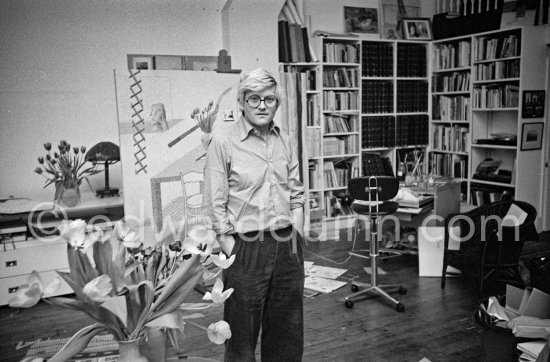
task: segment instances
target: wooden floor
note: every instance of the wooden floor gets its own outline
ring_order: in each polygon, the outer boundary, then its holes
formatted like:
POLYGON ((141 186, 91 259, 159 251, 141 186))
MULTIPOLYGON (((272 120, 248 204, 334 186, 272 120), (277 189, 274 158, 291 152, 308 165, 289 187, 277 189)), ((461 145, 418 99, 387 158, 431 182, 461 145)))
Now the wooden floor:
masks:
MULTIPOLYGON (((401 313, 375 299, 358 301, 352 309, 346 308, 340 300, 350 292, 348 285, 328 294, 305 299, 305 340, 304 361, 419 361, 424 357, 431 361, 479 361, 481 352, 480 339, 483 329, 475 323, 473 316, 478 303, 473 282, 460 278, 449 279, 445 290, 440 289, 440 278, 418 278, 417 256, 404 255, 381 262, 380 266, 388 274, 380 276, 381 283, 401 283, 408 289, 408 293, 400 298, 406 309, 401 313)), ((74 332, 91 322, 84 314, 41 303, 31 309, 19 310, 6 307, 0 308, 0 361, 18 361, 25 356, 28 347, 17 349, 18 343, 29 342, 41 339, 70 337, 74 332)), ((339 262, 346 260, 352 243, 337 241, 309 242, 305 258, 317 264, 347 269, 346 277, 358 276, 360 280, 368 281, 369 277, 362 268, 370 262, 354 256, 342 265, 324 260, 321 256, 339 262)), ((194 326, 186 326, 186 337, 183 341, 183 353, 192 356, 200 356, 223 360, 223 347, 210 343, 204 332, 194 326)), ((523 255, 530 256, 544 254, 550 256, 550 233, 546 233, 543 242, 525 246, 523 255)), ((198 321, 205 326, 220 319, 223 313, 221 307, 211 311, 207 317, 198 321)), ((201 296, 197 293, 193 297, 198 301, 201 296)))

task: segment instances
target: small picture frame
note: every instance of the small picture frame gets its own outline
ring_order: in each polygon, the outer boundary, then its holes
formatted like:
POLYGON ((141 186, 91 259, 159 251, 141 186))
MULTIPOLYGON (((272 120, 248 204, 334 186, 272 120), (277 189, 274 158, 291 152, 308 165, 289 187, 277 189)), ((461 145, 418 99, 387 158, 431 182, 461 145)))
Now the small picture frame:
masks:
POLYGON ((431 22, 429 18, 402 18, 403 32, 403 38, 407 40, 432 40, 433 34, 432 36, 431 22))
POLYGON ((544 118, 545 94, 545 90, 537 90, 529 91, 525 90, 527 91, 523 91, 522 106, 522 118, 544 118))
POLYGON ((153 57, 151 56, 134 56, 132 59, 132 69, 143 70, 153 70, 153 57))
POLYGON ((379 34, 379 25, 378 8, 372 8, 354 7, 344 6, 344 14, 345 32, 350 33, 377 34, 379 34))
POLYGON ((539 150, 542 148, 543 130, 544 122, 534 122, 532 123, 523 123, 522 127, 521 144, 521 151, 532 150, 539 150))

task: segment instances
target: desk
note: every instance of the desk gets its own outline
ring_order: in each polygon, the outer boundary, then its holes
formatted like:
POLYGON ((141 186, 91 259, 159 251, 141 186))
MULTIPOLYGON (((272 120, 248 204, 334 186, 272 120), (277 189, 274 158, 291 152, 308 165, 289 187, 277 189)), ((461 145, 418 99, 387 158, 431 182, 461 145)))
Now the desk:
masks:
POLYGON ((460 187, 460 182, 445 182, 447 183, 436 184, 433 188, 425 189, 412 188, 412 190, 419 194, 430 195, 434 196, 433 209, 422 212, 416 209, 399 208, 395 215, 403 225, 401 226, 416 228, 422 225, 429 216, 430 219, 426 221, 426 226, 438 226, 443 225, 444 220, 449 214, 461 212, 460 187))

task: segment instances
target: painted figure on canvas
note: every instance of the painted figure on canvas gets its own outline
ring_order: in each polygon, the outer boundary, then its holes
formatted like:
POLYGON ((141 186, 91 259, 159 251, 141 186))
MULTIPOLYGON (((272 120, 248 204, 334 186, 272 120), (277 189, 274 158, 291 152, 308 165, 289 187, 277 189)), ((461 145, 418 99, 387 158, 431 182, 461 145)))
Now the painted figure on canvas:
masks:
POLYGON ((304 189, 299 177, 297 146, 280 128, 273 120, 281 101, 281 90, 273 75, 261 68, 242 74, 237 93, 237 99, 240 110, 240 119, 229 126, 227 132, 214 134, 208 149, 205 167, 205 202, 211 206, 208 212, 218 236, 221 249, 236 261, 223 273, 224 285, 234 289, 233 296, 224 303, 224 319, 232 326, 233 336, 226 344, 225 361, 254 361, 257 342, 261 332, 261 360, 280 361, 300 361, 303 353, 303 303, 304 281, 303 250, 303 219, 304 189))

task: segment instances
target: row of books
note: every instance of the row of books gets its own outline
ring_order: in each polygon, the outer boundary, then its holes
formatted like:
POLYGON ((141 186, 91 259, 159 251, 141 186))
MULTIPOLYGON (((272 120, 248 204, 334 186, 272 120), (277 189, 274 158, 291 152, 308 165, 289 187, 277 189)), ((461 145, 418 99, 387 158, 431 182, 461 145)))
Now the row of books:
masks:
POLYGON ((324 214, 324 211, 322 203, 322 197, 321 193, 316 192, 314 193, 310 193, 308 198, 309 204, 309 219, 310 225, 316 225, 320 226, 322 222, 324 214))
POLYGON ((469 145, 469 128, 467 127, 437 125, 433 125, 432 136, 432 145, 435 150, 459 152, 467 152, 469 145))
POLYGON ((471 53, 471 45, 469 41, 459 41, 459 42, 447 44, 442 44, 435 47, 434 54, 434 71, 464 67, 468 67, 470 65, 471 53))
POLYGON ((361 125, 362 145, 361 145, 363 149, 374 148, 391 147, 395 147, 395 117, 391 116, 376 116, 372 117, 363 117, 361 125))
POLYGON ((353 164, 349 162, 341 162, 337 163, 328 161, 330 162, 324 162, 323 164, 324 184, 325 188, 330 188, 347 187, 349 178, 358 177, 359 171, 357 167, 353 166, 353 164))
POLYGON ((397 62, 397 77, 425 77, 427 73, 427 48, 424 44, 402 43, 398 43, 397 62))
POLYGON ((510 61, 499 61, 488 63, 476 64, 474 68, 475 79, 480 81, 483 80, 495 80, 511 78, 516 78, 520 76, 520 59, 514 59, 510 61))
POLYGON ((307 96, 306 106, 307 108, 307 126, 320 126, 320 113, 319 94, 311 94, 307 96))
POLYGON ((496 59, 516 56, 520 55, 519 37, 515 34, 506 35, 492 38, 490 37, 484 36, 477 38, 474 48, 474 60, 478 61, 496 59))
POLYGON ((429 119, 428 115, 406 115, 402 116, 397 116, 396 121, 396 147, 419 145, 427 145, 429 141, 429 119))
POLYGON ((507 108, 518 107, 519 101, 519 88, 517 85, 509 84, 503 85, 483 85, 480 87, 475 87, 473 90, 473 108, 486 108, 490 109, 497 108, 507 108))
POLYGON ((362 154, 363 176, 389 176, 394 177, 393 167, 391 161, 389 157, 383 157, 376 153, 369 153, 365 152, 362 154))
POLYGON ((462 178, 464 179, 468 177, 468 169, 467 171, 468 163, 466 157, 453 155, 454 154, 443 154, 435 152, 431 152, 429 157, 430 173, 436 176, 448 177, 455 178, 462 178))
POLYGON ((317 74, 316 70, 312 69, 307 69, 305 70, 306 78, 306 90, 308 90, 313 91, 317 89, 316 78, 317 74))
POLYGON ((279 20, 278 23, 279 49, 279 62, 285 63, 296 62, 312 62, 312 57, 310 51, 308 31, 307 28, 295 23, 291 23, 286 20, 279 20))
POLYGON ((330 115, 325 115, 324 118, 325 122, 324 123, 324 129, 325 133, 334 133, 353 132, 354 128, 349 117, 350 116, 330 115))
POLYGON ((322 185, 322 175, 321 166, 319 162, 314 161, 310 160, 308 163, 309 186, 309 189, 320 189, 322 185))
POLYGON ((453 72, 452 74, 448 75, 435 74, 432 78, 432 90, 435 92, 465 92, 470 90, 470 72, 453 72))
POLYGON ((393 112, 393 100, 394 84, 390 81, 385 81, 363 80, 362 83, 362 109, 363 113, 389 113, 393 112))
POLYGON ((362 57, 361 61, 362 65, 362 75, 368 77, 389 77, 393 76, 393 47, 391 43, 385 43, 363 42, 362 47, 362 57))
POLYGON ((351 205, 348 201, 350 197, 346 197, 345 192, 327 192, 325 195, 325 217, 333 217, 349 215, 353 213, 351 209, 351 205))
POLYGON ((306 143, 306 147, 307 157, 320 157, 321 155, 322 136, 320 128, 311 128, 307 127, 306 130, 306 136, 308 140, 306 143))
POLYGON ((401 146, 422 145, 428 144, 429 130, 429 117, 426 115, 407 115, 405 116, 399 116, 396 118, 392 116, 366 116, 362 118, 361 128, 362 144, 363 149, 401 146))
POLYGON ((424 81, 417 81, 401 80, 397 82, 397 112, 427 112, 428 108, 428 97, 429 93, 428 88, 428 83, 424 81))
POLYGON ((358 87, 358 78, 359 72, 358 68, 340 67, 336 69, 325 69, 323 72, 323 87, 358 87))
POLYGON ((344 155, 358 153, 358 136, 345 136, 343 137, 323 137, 323 155, 326 156, 344 155))
POLYGON ((440 96, 438 97, 434 97, 432 104, 432 116, 434 120, 447 121, 457 121, 455 120, 465 121, 469 120, 470 98, 465 96, 440 96))
POLYGON ((513 190, 509 189, 500 188, 486 187, 479 185, 472 185, 470 194, 471 196, 471 203, 476 206, 480 206, 491 203, 499 201, 510 200, 514 198, 513 190))
POLYGON ((359 64, 359 44, 328 43, 323 43, 323 61, 327 63, 350 63, 359 64))
POLYGON ((358 110, 358 96, 357 92, 351 91, 323 91, 323 103, 326 111, 356 110, 358 110))

